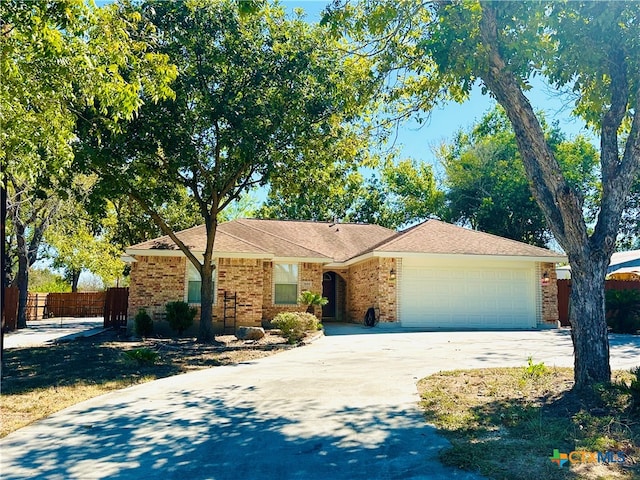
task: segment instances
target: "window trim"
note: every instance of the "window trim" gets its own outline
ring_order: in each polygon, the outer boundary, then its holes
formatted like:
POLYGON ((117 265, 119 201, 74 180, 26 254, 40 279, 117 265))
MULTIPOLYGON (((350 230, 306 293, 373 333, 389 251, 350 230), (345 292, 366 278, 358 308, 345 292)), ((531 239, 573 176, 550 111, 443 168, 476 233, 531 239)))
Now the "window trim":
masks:
POLYGON ((300 293, 300 263, 282 262, 274 262, 272 269, 272 302, 274 306, 294 306, 299 304, 297 300, 300 293), (296 267, 296 283, 276 283, 276 265, 290 265, 296 267), (292 303, 286 303, 278 302, 276 298, 276 285, 295 285, 296 287, 295 301, 292 303))

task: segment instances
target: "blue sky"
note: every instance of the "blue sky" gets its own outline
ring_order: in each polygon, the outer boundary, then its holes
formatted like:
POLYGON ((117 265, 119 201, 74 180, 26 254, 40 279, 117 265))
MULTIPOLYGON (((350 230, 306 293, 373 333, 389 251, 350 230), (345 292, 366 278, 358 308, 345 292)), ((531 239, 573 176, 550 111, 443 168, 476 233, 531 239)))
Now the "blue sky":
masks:
MULTIPOLYGON (((429 120, 421 126, 412 121, 405 122, 399 129, 395 146, 401 148, 401 157, 410 157, 431 163, 435 165, 436 161, 432 149, 443 142, 450 141, 459 129, 468 129, 496 104, 488 95, 482 95, 478 85, 474 90, 469 100, 462 104, 458 104, 454 102, 444 105, 432 111, 429 120)), ((570 113, 570 102, 567 98, 560 96, 539 80, 535 79, 531 82, 533 87, 527 95, 536 110, 542 110, 546 113, 548 122, 558 120, 563 132, 572 137, 580 133, 587 133, 582 121, 571 118, 570 113)), ((281 1, 289 11, 299 7, 305 11, 306 19, 311 22, 318 21, 323 10, 330 2, 323 0, 281 1)))

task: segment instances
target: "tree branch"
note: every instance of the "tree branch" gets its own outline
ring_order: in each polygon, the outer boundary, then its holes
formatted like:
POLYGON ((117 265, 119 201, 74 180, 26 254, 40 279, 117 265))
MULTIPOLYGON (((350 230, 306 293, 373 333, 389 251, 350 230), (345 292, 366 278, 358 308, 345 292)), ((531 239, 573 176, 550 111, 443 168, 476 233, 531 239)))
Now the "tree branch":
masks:
POLYGON ((127 194, 140 205, 145 212, 151 217, 165 235, 169 236, 179 248, 198 270, 201 274, 202 269, 202 265, 200 262, 191 251, 177 236, 173 230, 167 224, 161 216, 149 206, 145 200, 134 192, 130 190, 127 194))
POLYGON ((481 37, 488 56, 488 65, 486 71, 481 73, 481 78, 493 93, 498 101, 504 108, 513 126, 524 166, 528 176, 533 195, 538 201, 556 238, 569 255, 571 250, 587 243, 588 235, 582 212, 582 203, 578 194, 569 186, 561 172, 559 165, 545 140, 544 132, 530 104, 515 77, 509 70, 499 51, 499 45, 496 12, 492 6, 485 3, 482 7, 482 18, 480 23, 481 37))
POLYGON ((601 244, 613 248, 618 232, 619 222, 612 219, 620 219, 627 195, 635 178, 640 166, 640 156, 638 152, 640 142, 639 111, 640 102, 637 91, 632 127, 626 142, 622 162, 619 155, 618 134, 626 113, 629 100, 629 82, 626 67, 624 49, 618 45, 613 47, 609 60, 611 81, 610 85, 611 97, 611 106, 603 117, 601 131, 601 155, 602 185, 601 206, 597 221, 592 238, 592 243, 597 245, 601 244))

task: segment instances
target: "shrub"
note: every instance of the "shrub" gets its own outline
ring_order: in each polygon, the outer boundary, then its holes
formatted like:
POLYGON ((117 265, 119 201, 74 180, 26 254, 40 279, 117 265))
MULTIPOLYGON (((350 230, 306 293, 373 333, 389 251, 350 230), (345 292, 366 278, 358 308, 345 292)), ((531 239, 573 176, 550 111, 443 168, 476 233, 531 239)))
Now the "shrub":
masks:
POLYGON ((291 312, 284 312, 275 316, 271 324, 276 328, 280 329, 283 337, 287 339, 288 343, 296 343, 303 339, 306 331, 315 330, 319 329, 319 322, 316 316, 309 313, 291 312))
POLYGON ((140 348, 132 350, 123 352, 125 356, 128 360, 137 362, 140 365, 153 365, 157 361, 158 357, 158 353, 155 351, 148 348, 140 348))
POLYGON ((532 379, 539 378, 546 374, 548 369, 543 362, 537 363, 533 363, 533 359, 530 355, 528 358, 528 365, 524 368, 523 377, 525 379, 532 379))
POLYGON ((298 298, 298 302, 302 305, 307 307, 306 310, 307 313, 314 313, 314 306, 325 306, 328 302, 328 298, 324 297, 319 293, 308 291, 303 291, 298 298))
POLYGON ((143 337, 147 337, 151 335, 153 331, 153 321, 144 308, 140 308, 134 318, 134 329, 136 334, 143 337))
POLYGON ((197 309, 194 307, 190 307, 185 301, 174 301, 166 304, 166 318, 171 328, 176 331, 180 335, 193 324, 197 309))
POLYGON ((640 290, 607 290, 606 295, 607 323, 613 333, 627 333, 636 334, 640 328, 640 290))

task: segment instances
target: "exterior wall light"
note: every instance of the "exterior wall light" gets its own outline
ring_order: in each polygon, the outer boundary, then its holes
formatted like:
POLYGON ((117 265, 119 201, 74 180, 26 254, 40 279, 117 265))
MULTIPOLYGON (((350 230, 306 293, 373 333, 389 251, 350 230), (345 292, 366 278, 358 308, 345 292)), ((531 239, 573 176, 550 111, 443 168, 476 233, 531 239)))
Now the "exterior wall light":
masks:
POLYGON ((542 286, 546 286, 550 284, 550 279, 549 275, 547 271, 545 271, 542 276, 540 282, 542 286))
POLYGON ((390 272, 389 277, 391 280, 395 280, 396 278, 396 272, 394 268, 391 268, 390 272))

